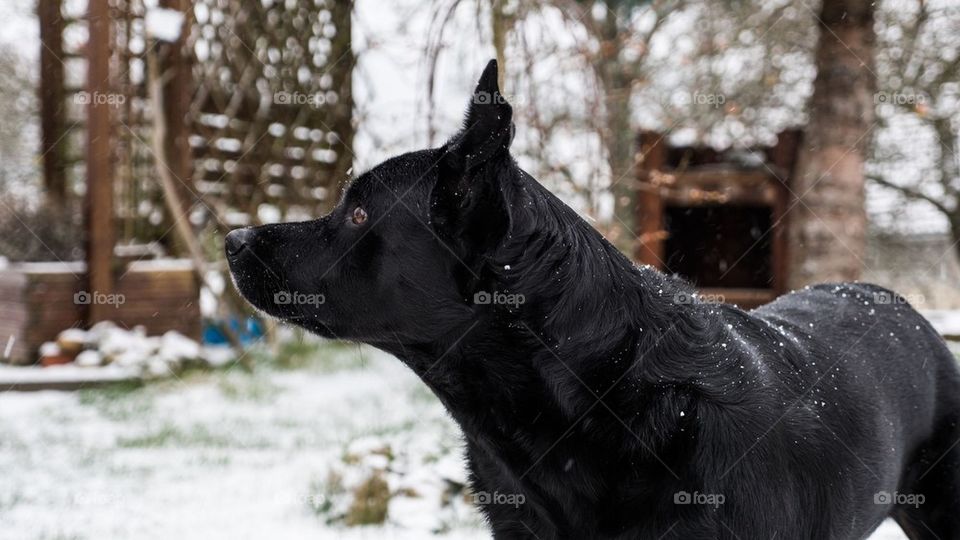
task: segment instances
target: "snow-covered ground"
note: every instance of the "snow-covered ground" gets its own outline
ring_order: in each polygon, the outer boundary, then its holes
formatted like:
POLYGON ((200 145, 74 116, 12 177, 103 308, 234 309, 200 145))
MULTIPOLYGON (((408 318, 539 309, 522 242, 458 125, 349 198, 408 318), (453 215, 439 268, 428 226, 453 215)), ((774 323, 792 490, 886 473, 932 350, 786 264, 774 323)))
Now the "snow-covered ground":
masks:
MULTIPOLYGON (((284 538, 411 539, 428 537, 477 539, 489 537, 463 492, 448 496, 463 477, 458 430, 431 394, 400 362, 367 348, 325 345, 319 359, 294 369, 264 366, 251 375, 238 369, 188 374, 139 387, 75 392, 1 393, 0 407, 0 539, 61 538, 284 538), (348 503, 330 487, 332 478, 349 487, 368 471, 381 476, 396 496, 390 500, 386 526, 348 527, 334 518, 348 503)), ((871 539, 890 540, 905 538, 895 526, 888 522, 871 539)))
MULTIPOLYGON (((264 367, 251 376, 238 367, 222 372, 197 373, 132 389, 0 394, 0 539, 63 538, 421 538, 430 527, 449 526, 455 538, 485 538, 480 521, 465 503, 456 512, 448 510, 444 524, 430 518, 415 524, 348 528, 327 524, 329 517, 319 509, 329 495, 323 488, 331 472, 359 442, 374 440, 393 445, 394 462, 402 459, 408 447, 424 455, 432 451, 437 459, 427 470, 438 470, 437 479, 424 479, 422 471, 410 474, 424 498, 435 495, 442 476, 461 475, 458 432, 439 404, 399 362, 368 351, 329 345, 322 361, 294 370, 264 367)), ((436 515, 439 503, 404 497, 390 503, 436 515)), ((408 469, 420 467, 419 463, 399 465, 408 469)))

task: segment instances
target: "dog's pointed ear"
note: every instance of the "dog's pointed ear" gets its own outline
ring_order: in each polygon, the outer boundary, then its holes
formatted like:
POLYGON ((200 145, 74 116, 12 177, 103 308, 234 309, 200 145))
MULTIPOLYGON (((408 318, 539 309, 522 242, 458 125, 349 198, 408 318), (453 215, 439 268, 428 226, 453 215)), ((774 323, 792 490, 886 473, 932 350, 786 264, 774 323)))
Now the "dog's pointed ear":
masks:
POLYGON ((512 107, 502 95, 498 85, 498 66, 496 60, 490 60, 480 77, 469 104, 461 131, 446 144, 447 162, 451 168, 461 173, 468 173, 498 156, 509 153, 509 147, 514 135, 514 127, 512 121, 512 107))
POLYGON ((497 62, 491 59, 481 76, 469 104, 462 130, 440 149, 441 155, 438 164, 438 180, 433 193, 432 212, 434 224, 443 237, 456 240, 463 249, 458 249, 461 257, 470 258, 469 253, 481 253, 495 245, 509 226, 509 208, 505 201, 501 184, 510 167, 509 146, 513 136, 512 109, 500 92, 497 81, 497 62))

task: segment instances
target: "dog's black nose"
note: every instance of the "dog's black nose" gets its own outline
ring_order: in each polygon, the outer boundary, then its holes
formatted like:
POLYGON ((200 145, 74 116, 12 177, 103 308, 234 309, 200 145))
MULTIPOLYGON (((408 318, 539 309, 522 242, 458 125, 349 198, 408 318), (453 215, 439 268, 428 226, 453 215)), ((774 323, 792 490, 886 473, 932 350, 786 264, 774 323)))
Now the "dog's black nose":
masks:
POLYGON ((252 228, 248 227, 246 228, 236 229, 227 234, 225 238, 225 249, 228 256, 235 256, 248 246, 252 242, 254 234, 252 228))

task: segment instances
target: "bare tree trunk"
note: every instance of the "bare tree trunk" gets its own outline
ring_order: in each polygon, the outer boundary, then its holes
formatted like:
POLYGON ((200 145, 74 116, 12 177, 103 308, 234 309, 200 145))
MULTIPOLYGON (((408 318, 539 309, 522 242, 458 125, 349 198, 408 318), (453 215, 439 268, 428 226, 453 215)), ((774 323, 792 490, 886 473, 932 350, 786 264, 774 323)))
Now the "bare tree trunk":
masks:
POLYGON ((331 21, 336 29, 336 33, 331 42, 331 57, 337 60, 328 68, 337 96, 337 101, 333 108, 331 128, 338 136, 337 144, 332 147, 337 152, 337 160, 330 178, 329 195, 325 203, 326 209, 331 210, 339 200, 341 192, 350 176, 353 166, 353 141, 356 128, 353 124, 354 101, 353 97, 352 76, 356 61, 352 46, 352 17, 354 1, 336 1, 330 6, 331 21))
POLYGON ((630 97, 629 88, 618 87, 608 91, 606 128, 609 134, 608 159, 612 180, 612 194, 615 199, 614 213, 616 224, 620 229, 612 240, 624 253, 632 253, 634 249, 636 230, 635 226, 636 206, 636 172, 634 168, 634 138, 630 123, 631 108, 629 102, 630 97))
POLYGON ((790 286, 796 288, 813 282, 854 280, 860 277, 866 245, 866 226, 864 178, 863 168, 874 115, 875 76, 873 72, 874 46, 874 6, 870 0, 824 0, 819 19, 820 35, 815 58, 817 70, 805 140, 800 152, 796 180, 792 190, 799 199, 790 214, 791 264, 790 286))
POLYGON ((511 26, 511 19, 504 9, 505 0, 492 0, 491 5, 491 19, 492 39, 498 66, 498 87, 505 90, 506 56, 506 39, 511 26))
POLYGON ((949 232, 951 244, 957 260, 960 260, 960 212, 950 218, 949 232))
POLYGON ((958 134, 952 127, 951 117, 933 119, 932 123, 940 145, 940 158, 938 162, 940 181, 944 191, 943 204, 934 206, 946 214, 950 227, 949 231, 952 245, 959 262, 960 260, 960 193, 957 189, 956 179, 960 178, 960 158, 957 154, 958 150, 958 134))
POLYGON ((633 168, 634 152, 634 135, 630 124, 631 112, 630 100, 631 92, 631 79, 621 57, 622 47, 622 36, 617 24, 615 12, 607 9, 607 18, 602 27, 601 45, 597 66, 600 81, 603 86, 606 112, 605 131, 608 164, 611 175, 611 192, 614 198, 614 228, 610 240, 625 253, 633 253, 635 249, 636 182, 633 168))

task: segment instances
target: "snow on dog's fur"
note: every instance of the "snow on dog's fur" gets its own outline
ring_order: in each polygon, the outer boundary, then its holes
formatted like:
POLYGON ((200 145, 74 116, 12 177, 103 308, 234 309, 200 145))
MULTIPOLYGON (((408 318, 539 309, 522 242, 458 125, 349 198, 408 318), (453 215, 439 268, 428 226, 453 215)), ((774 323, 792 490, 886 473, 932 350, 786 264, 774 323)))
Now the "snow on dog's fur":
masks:
POLYGON ((464 431, 474 492, 490 494, 480 504, 497 538, 799 538, 863 539, 889 514, 914 538, 960 538, 960 378, 954 359, 931 326, 897 294, 865 283, 820 285, 784 296, 754 311, 699 302, 688 284, 649 268, 637 268, 574 212, 518 167, 508 152, 513 133, 512 109, 499 93, 494 61, 482 74, 461 131, 444 146, 394 157, 355 179, 331 214, 313 221, 240 229, 227 236, 228 259, 239 291, 260 310, 324 336, 369 343, 400 358, 435 392, 464 431))

